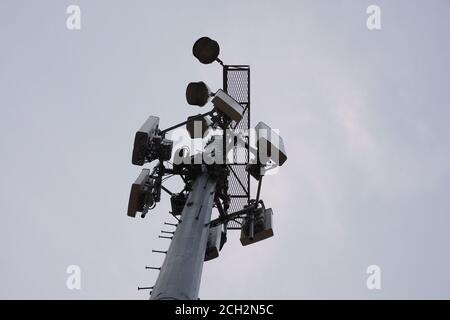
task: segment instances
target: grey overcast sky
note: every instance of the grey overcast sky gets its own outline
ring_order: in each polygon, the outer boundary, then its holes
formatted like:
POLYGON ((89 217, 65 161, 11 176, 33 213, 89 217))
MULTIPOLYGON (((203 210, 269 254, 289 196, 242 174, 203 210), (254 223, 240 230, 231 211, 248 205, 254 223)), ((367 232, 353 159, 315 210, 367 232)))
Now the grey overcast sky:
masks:
POLYGON ((201 65, 191 54, 192 43, 201 36, 210 36, 221 44, 221 59, 230 64, 250 64, 252 69, 252 126, 262 119, 282 134, 290 158, 277 174, 266 178, 262 194, 266 204, 274 209, 274 238, 243 248, 237 232, 231 232, 219 259, 205 263, 200 294, 201 299, 450 298, 450 125, 450 0, 418 1, 347 0, 337 1, 106 1, 102 0, 44 1, 1 0, 0 5, 0 221, 0 298, 87 299, 148 299, 147 292, 136 292, 137 285, 152 286, 158 274, 144 270, 144 265, 160 265, 164 257, 150 253, 152 249, 167 249, 168 241, 157 238, 164 221, 170 221, 167 196, 146 219, 131 219, 126 216, 129 188, 141 169, 130 164, 134 133, 148 115, 159 115, 163 128, 199 111, 185 103, 184 93, 187 82, 203 80, 216 89, 222 85, 220 65, 201 65), (71 31, 66 28, 66 8, 73 3, 81 7, 81 30, 71 31), (66 267, 73 264, 81 266, 81 290, 66 289, 66 267), (381 290, 366 289, 366 267, 377 264, 381 269, 381 290), (381 30, 368 31, 366 8, 373 3, 381 8, 381 30))

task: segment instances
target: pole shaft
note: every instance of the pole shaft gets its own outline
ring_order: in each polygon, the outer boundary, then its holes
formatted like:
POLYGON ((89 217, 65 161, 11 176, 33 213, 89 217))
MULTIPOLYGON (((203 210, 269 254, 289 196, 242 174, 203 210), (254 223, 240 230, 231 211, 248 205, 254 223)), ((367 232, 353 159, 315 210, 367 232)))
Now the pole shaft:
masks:
POLYGON ((200 286, 203 265, 209 230, 208 222, 210 222, 216 183, 207 172, 203 172, 195 180, 192 188, 181 215, 181 221, 176 230, 166 255, 165 259, 149 300, 197 300, 200 286))

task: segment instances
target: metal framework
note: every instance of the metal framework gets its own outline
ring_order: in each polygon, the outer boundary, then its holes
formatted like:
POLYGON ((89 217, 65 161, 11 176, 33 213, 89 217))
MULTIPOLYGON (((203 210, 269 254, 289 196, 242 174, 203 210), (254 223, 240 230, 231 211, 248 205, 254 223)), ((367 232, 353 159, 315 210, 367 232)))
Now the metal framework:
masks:
MULTIPOLYGON (((241 230, 240 240, 243 246, 266 239, 273 236, 271 208, 266 208, 260 197, 261 185, 265 169, 270 161, 262 160, 258 154, 255 162, 251 161, 254 151, 269 145, 273 146, 272 134, 257 137, 256 149, 250 145, 250 67, 246 65, 226 65, 217 57, 220 51, 217 42, 207 37, 202 37, 196 41, 193 47, 193 54, 201 63, 208 64, 216 61, 223 67, 223 88, 212 94, 204 82, 189 83, 186 92, 187 103, 192 105, 203 106, 210 100, 214 106, 212 110, 202 114, 190 117, 185 121, 161 130, 158 117, 151 115, 136 133, 133 150, 132 163, 139 166, 156 161, 152 170, 144 168, 131 189, 127 215, 134 218, 137 212, 141 212, 142 219, 161 199, 161 190, 169 194, 171 203, 171 214, 178 222, 164 224, 175 227, 174 231, 161 230, 159 238, 171 240, 168 250, 152 250, 152 252, 167 255, 162 266, 146 266, 146 269, 160 271, 154 287, 138 287, 138 290, 151 290, 150 300, 179 299, 194 300, 198 298, 203 262, 216 258, 227 240, 227 230, 241 230), (169 131, 185 126, 191 138, 204 138, 204 135, 196 135, 193 120, 202 123, 202 133, 206 132, 206 128, 218 129, 221 133, 213 135, 206 144, 201 154, 185 154, 185 147, 175 151, 175 157, 189 161, 170 162, 172 155, 173 141, 165 137, 169 131), (185 185, 176 194, 162 184, 171 176, 179 176, 185 185), (258 181, 256 198, 251 197, 250 175, 258 181), (216 219, 211 220, 213 207, 217 208, 219 215, 216 219), (205 161, 216 156, 225 161, 221 162, 214 158, 212 162, 205 161), (196 161, 198 155, 202 156, 200 162, 196 161)), ((287 158, 281 140, 279 152, 283 157, 280 166, 287 158)), ((261 126, 271 129, 261 121, 256 127, 261 126)))
MULTIPOLYGON (((249 149, 245 148, 234 147, 233 154, 233 161, 229 166, 231 173, 228 178, 228 192, 230 199, 230 206, 227 213, 233 213, 241 210, 249 203, 251 194, 250 183, 250 174, 245 170, 245 166, 248 164, 250 156, 249 149)), ((239 123, 234 122, 230 125, 235 129, 241 129, 247 132, 250 128, 250 67, 247 65, 223 65, 223 87, 226 92, 244 107, 244 115, 239 123)), ((237 217, 228 221, 227 228, 230 230, 240 230, 243 221, 243 217, 237 217)), ((249 137, 245 136, 246 143, 249 143, 249 137)))

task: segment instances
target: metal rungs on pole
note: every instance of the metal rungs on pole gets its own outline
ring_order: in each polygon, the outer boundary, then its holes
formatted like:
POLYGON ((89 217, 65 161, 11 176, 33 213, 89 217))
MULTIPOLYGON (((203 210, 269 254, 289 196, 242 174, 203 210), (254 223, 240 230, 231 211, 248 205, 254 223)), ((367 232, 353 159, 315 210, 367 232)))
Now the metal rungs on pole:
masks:
POLYGON ((183 222, 177 226, 177 230, 172 240, 150 298, 152 300, 197 300, 200 286, 203 265, 209 230, 209 222, 211 218, 216 182, 210 177, 208 172, 202 172, 194 181, 192 189, 181 216, 183 222))

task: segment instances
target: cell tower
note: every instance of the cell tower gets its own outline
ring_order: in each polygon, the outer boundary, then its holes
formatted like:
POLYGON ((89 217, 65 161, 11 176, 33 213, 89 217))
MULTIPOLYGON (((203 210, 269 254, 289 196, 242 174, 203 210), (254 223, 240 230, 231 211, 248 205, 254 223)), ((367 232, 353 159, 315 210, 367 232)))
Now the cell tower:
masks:
POLYGON ((213 93, 204 82, 189 82, 186 91, 187 104, 203 107, 210 102, 214 107, 208 112, 190 117, 185 121, 163 130, 159 129, 159 118, 154 116, 149 117, 135 135, 132 163, 139 166, 154 162, 152 169, 144 168, 132 186, 128 206, 128 216, 135 217, 138 211, 143 219, 147 212, 155 207, 161 198, 161 190, 169 194, 171 202, 171 214, 178 222, 164 224, 175 227, 175 231, 163 231, 159 237, 170 239, 171 243, 167 251, 152 250, 167 255, 161 267, 145 267, 151 269, 159 270, 159 275, 154 286, 139 288, 151 290, 150 300, 197 300, 199 292, 203 262, 216 258, 227 240, 227 230, 241 230, 240 242, 245 246, 273 236, 272 223, 272 209, 266 207, 260 197, 262 178, 267 171, 283 164, 287 159, 283 141, 278 134, 263 122, 258 123, 254 131, 250 131, 250 67, 246 65, 226 65, 218 58, 220 51, 218 43, 206 36, 195 41, 192 54, 203 64, 217 62, 223 67, 223 88, 213 93), (165 137, 168 132, 184 126, 192 139, 207 139, 202 152, 191 154, 186 147, 173 151, 173 142, 165 137), (171 175, 179 175, 185 186, 177 193, 171 191, 163 185, 164 180, 171 175), (258 182, 255 199, 251 197, 250 175, 258 182), (211 220, 213 207, 218 209, 218 218, 211 220))

